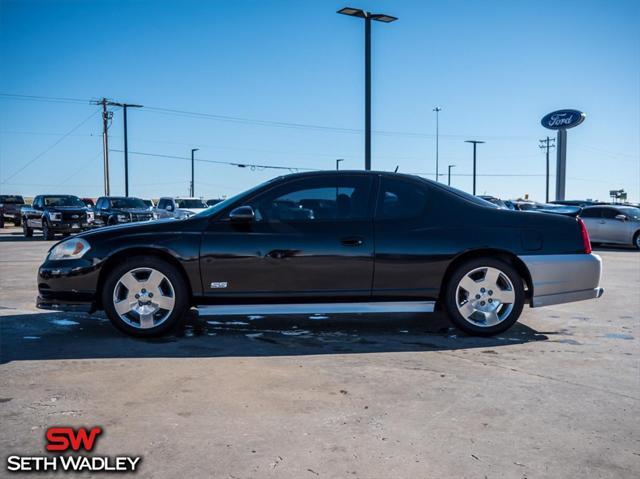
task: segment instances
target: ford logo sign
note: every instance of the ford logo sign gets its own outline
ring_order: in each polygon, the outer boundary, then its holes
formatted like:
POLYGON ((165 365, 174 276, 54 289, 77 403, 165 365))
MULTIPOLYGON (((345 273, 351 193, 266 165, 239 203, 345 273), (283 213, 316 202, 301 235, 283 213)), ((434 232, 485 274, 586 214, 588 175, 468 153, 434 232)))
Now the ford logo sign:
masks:
POLYGON ((567 109, 563 110, 558 110, 550 113, 544 116, 541 121, 542 126, 546 128, 555 130, 572 128, 579 125, 585 120, 586 116, 583 112, 576 110, 567 109))

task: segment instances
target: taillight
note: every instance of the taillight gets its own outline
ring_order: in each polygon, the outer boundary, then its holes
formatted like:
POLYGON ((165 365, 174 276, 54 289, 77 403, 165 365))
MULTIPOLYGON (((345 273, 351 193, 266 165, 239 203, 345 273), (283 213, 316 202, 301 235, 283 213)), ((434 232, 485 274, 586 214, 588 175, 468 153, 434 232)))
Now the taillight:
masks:
POLYGON ((578 218, 578 221, 580 229, 583 242, 584 252, 586 254, 590 254, 592 253, 592 249, 588 231, 584 222, 581 218, 578 218))

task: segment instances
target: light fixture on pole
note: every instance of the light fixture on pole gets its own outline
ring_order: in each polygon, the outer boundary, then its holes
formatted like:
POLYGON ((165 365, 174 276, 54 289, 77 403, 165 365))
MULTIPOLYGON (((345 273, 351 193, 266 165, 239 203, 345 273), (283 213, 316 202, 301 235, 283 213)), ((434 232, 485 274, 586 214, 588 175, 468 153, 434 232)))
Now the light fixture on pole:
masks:
POLYGON ((195 197, 195 189, 194 168, 194 153, 199 150, 198 148, 194 148, 192 149, 191 150, 191 178, 190 193, 190 197, 195 197))
POLYGON ((336 170, 337 170, 341 169, 339 167, 340 162, 342 162, 345 160, 343 159, 336 159, 336 170))
POLYGON ((441 107, 436 107, 432 110, 436 113, 436 182, 440 181, 439 180, 439 112, 443 110, 442 109, 441 107))
POLYGON ((348 7, 344 7, 336 13, 361 18, 365 20, 365 170, 371 170, 371 20, 373 20, 385 23, 390 23, 398 19, 397 18, 386 14, 373 13, 359 9, 348 7))
POLYGON ((448 186, 452 185, 451 184, 451 169, 457 165, 450 164, 452 165, 448 165, 448 186))
POLYGON ((477 194, 476 193, 476 152, 477 144, 481 144, 485 143, 484 141, 474 140, 465 140, 465 142, 474 144, 473 145, 473 195, 477 194))

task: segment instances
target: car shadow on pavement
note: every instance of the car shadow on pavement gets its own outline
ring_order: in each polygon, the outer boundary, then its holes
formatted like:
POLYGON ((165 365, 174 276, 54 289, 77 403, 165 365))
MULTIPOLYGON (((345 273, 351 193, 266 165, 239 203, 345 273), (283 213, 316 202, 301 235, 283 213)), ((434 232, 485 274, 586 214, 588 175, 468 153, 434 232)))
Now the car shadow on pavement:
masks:
POLYGON ((100 314, 93 315, 51 312, 45 313, 0 316, 0 363, 25 360, 92 359, 119 358, 188 358, 211 357, 279 356, 452 350, 474 348, 491 348, 534 341, 547 340, 547 336, 519 323, 503 334, 489 338, 469 337, 455 329, 443 314, 437 313, 427 315, 399 314, 304 315, 199 317, 192 312, 171 334, 158 338, 136 339, 123 334, 114 328, 105 316, 100 314))

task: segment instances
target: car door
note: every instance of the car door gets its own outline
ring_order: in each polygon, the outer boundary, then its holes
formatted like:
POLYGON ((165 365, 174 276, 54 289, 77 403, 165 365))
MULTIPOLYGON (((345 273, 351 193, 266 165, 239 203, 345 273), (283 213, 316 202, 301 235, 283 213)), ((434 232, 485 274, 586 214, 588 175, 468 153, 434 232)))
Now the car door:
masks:
POLYGON ((426 184, 410 178, 392 177, 382 175, 378 192, 375 219, 375 269, 372 296, 380 298, 433 299, 437 297, 441 279, 448 263, 448 258, 438 256, 438 240, 433 230, 434 225, 430 223, 430 210, 435 207, 430 198, 432 193, 426 184))
POLYGON ((600 235, 603 239, 602 241, 614 243, 625 243, 629 242, 628 237, 628 222, 620 219, 616 219, 616 216, 621 215, 621 214, 626 217, 622 212, 615 208, 603 208, 603 214, 600 223, 600 235))
POLYGON ((606 241, 601 238, 601 232, 602 212, 603 208, 599 207, 587 207, 581 212, 580 217, 584 222, 592 242, 601 242, 606 241))
POLYGON ((253 207, 255 219, 245 224, 236 224, 229 218, 228 211, 211 223, 203 234, 201 249, 201 270, 203 289, 208 296, 219 298, 299 298, 370 297, 373 268, 372 186, 374 181, 374 175, 342 174, 338 175, 317 175, 281 182, 249 199, 244 204, 253 207))

